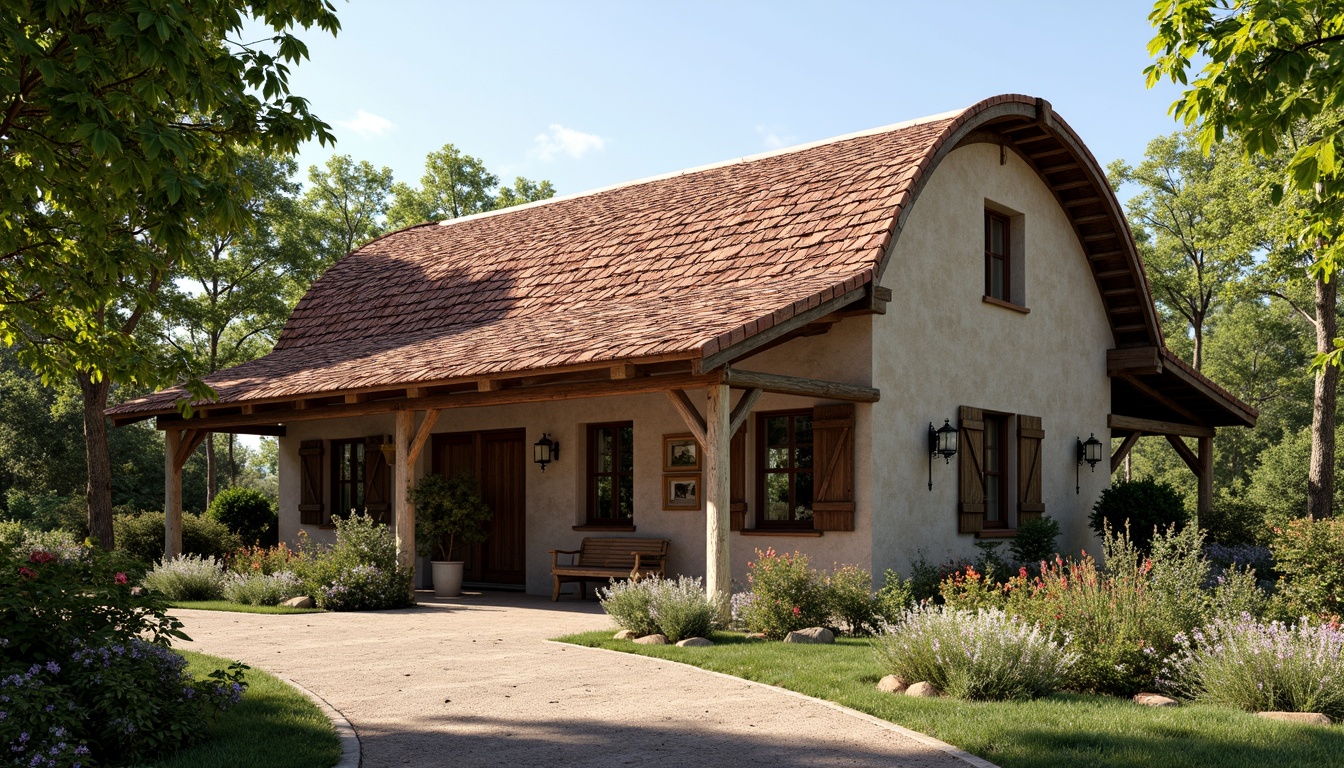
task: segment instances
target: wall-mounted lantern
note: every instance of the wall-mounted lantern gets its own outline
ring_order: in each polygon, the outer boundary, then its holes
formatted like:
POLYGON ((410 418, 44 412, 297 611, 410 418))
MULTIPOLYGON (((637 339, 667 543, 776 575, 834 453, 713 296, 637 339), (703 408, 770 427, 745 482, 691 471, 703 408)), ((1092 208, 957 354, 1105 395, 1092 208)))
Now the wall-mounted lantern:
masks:
POLYGON ((1077 442, 1076 492, 1076 494, 1080 493, 1080 469, 1083 463, 1087 462, 1094 473, 1097 464, 1101 462, 1103 457, 1101 441, 1096 438, 1094 433, 1090 433, 1088 441, 1083 441, 1078 437, 1077 442))
POLYGON ((950 426, 950 420, 946 419, 944 425, 935 429, 932 422, 929 423, 928 431, 929 445, 929 474, 928 487, 931 492, 933 487, 932 478, 932 467, 935 455, 945 458, 945 464, 950 462, 950 458, 956 455, 958 448, 958 432, 956 428, 950 426))
POLYGON ((533 457, 534 463, 538 464, 544 473, 546 465, 558 459, 560 446, 558 442, 551 439, 548 433, 543 433, 542 438, 533 444, 533 457))
POLYGON ((394 442, 386 441, 380 445, 380 450, 388 467, 394 466, 396 455, 396 447, 394 442))

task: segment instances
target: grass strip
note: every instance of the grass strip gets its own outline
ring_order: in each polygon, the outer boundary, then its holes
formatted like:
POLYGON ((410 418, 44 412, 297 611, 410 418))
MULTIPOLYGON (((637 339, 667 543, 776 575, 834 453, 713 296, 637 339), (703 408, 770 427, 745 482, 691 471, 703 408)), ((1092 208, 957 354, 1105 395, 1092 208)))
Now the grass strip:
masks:
POLYGON ((312 608, 294 608, 283 606, 246 605, 225 600, 207 600, 205 601, 173 601, 169 604, 174 608, 262 614, 298 614, 321 613, 322 609, 312 608))
MULTIPOLYGON (((246 671, 247 690, 241 702, 221 715, 212 726, 209 740, 180 752, 171 758, 156 764, 153 768, 273 768, 280 765, 289 768, 331 768, 341 757, 341 747, 331 723, 319 708, 299 690, 266 672, 254 668, 246 671)), ((215 669, 226 668, 230 662, 226 659, 188 651, 176 651, 188 659, 188 672, 201 679, 215 669)))
POLYGON ((1063 693, 1027 702, 967 702, 948 699, 921 699, 881 693, 874 687, 883 673, 867 639, 840 638, 835 645, 800 645, 750 640, 737 633, 713 633, 714 647, 646 646, 612 639, 611 630, 558 637, 558 641, 643 655, 683 663, 825 699, 935 737, 1006 768, 1057 768, 1061 766, 1094 766, 1100 768, 1260 768, 1264 766, 1337 767, 1344 752, 1344 727, 1323 728, 1268 721, 1234 709, 1194 705, 1154 709, 1111 697, 1063 693))

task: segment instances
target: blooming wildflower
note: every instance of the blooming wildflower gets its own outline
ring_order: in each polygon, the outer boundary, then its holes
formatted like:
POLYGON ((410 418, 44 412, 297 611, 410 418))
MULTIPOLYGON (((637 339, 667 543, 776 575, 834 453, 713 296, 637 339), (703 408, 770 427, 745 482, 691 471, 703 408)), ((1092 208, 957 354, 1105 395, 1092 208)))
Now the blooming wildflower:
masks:
POLYGON ((55 556, 48 552, 40 550, 35 550, 30 554, 29 559, 30 562, 38 564, 43 564, 48 563, 56 559, 55 556))
POLYGON ((35 578, 37 574, 33 571, 25 566, 19 568, 18 572, 19 576, 26 579, 30 579, 35 578))
POLYGON ((128 579, 127 575, 123 572, 117 572, 114 577, 114 583, 120 585, 124 585, 128 583, 128 579))

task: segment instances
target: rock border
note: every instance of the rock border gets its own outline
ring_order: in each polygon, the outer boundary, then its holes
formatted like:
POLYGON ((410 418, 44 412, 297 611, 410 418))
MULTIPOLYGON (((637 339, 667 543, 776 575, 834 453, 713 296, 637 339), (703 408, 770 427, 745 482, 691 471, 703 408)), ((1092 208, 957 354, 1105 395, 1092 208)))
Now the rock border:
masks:
POLYGON ((292 679, 281 678, 312 701, 331 722, 341 747, 341 756, 333 768, 360 768, 362 764, 362 749, 358 734, 345 716, 317 694, 292 679))
POLYGON ((975 768, 1001 768, 995 764, 933 737, 824 699, 813 697, 787 689, 698 667, 664 658, 608 649, 577 645, 548 639, 542 642, 573 648, 644 659, 654 663, 672 663, 691 668, 705 674, 716 676, 739 683, 766 688, 788 696, 817 703, 860 720, 896 733, 924 745, 943 752, 975 768))

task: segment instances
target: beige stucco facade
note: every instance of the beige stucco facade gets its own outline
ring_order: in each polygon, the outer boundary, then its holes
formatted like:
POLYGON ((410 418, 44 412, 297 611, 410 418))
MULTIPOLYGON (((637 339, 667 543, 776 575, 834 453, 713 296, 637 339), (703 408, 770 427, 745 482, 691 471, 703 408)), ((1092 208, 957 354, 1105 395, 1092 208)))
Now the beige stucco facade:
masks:
MULTIPOLYGON (((877 387, 882 399, 855 407, 855 530, 805 537, 728 534, 733 578, 739 588, 745 585, 746 565, 756 548, 807 552, 818 567, 855 563, 879 575, 888 567, 905 573, 920 555, 932 562, 975 556, 974 535, 957 533, 957 464, 934 466, 932 491, 928 490, 927 424, 956 419, 959 405, 1006 414, 1024 414, 1043 418, 1043 497, 1046 513, 1062 523, 1064 549, 1075 550, 1091 545, 1086 513, 1109 480, 1105 465, 1093 473, 1083 466, 1081 493, 1074 493, 1076 439, 1093 433, 1109 445, 1106 420, 1111 395, 1104 362, 1113 341, 1100 296, 1077 237, 1052 193, 1019 157, 986 143, 953 150, 938 166, 914 204, 879 283, 893 292, 886 314, 848 317, 823 335, 800 338, 743 361, 740 368, 877 387), (1020 257, 1014 287, 1029 314, 983 302, 983 211, 987 207, 1012 215, 1020 257)), ((526 473, 526 589, 542 595, 551 590, 549 549, 575 549, 585 532, 574 529, 585 522, 586 424, 628 420, 634 424, 635 533, 593 534, 667 538, 672 542, 669 572, 701 576, 705 570, 705 512, 662 510, 662 437, 688 430, 665 396, 651 394, 442 411, 435 433, 521 428, 529 445, 547 432, 562 445, 560 459, 543 471, 529 463, 526 473)), ((350 438, 393 433, 392 415, 293 423, 280 442, 281 538, 292 541, 302 526, 317 541, 330 537, 330 531, 299 525, 299 445, 303 440, 350 438)), ((750 419, 747 456, 748 527, 756 511, 755 424, 750 419)), ((757 402, 755 412, 809 407, 823 401, 768 393, 757 402)), ((427 447, 412 475, 418 478, 431 464, 427 447)), ((703 413, 704 392, 689 394, 703 413)))

